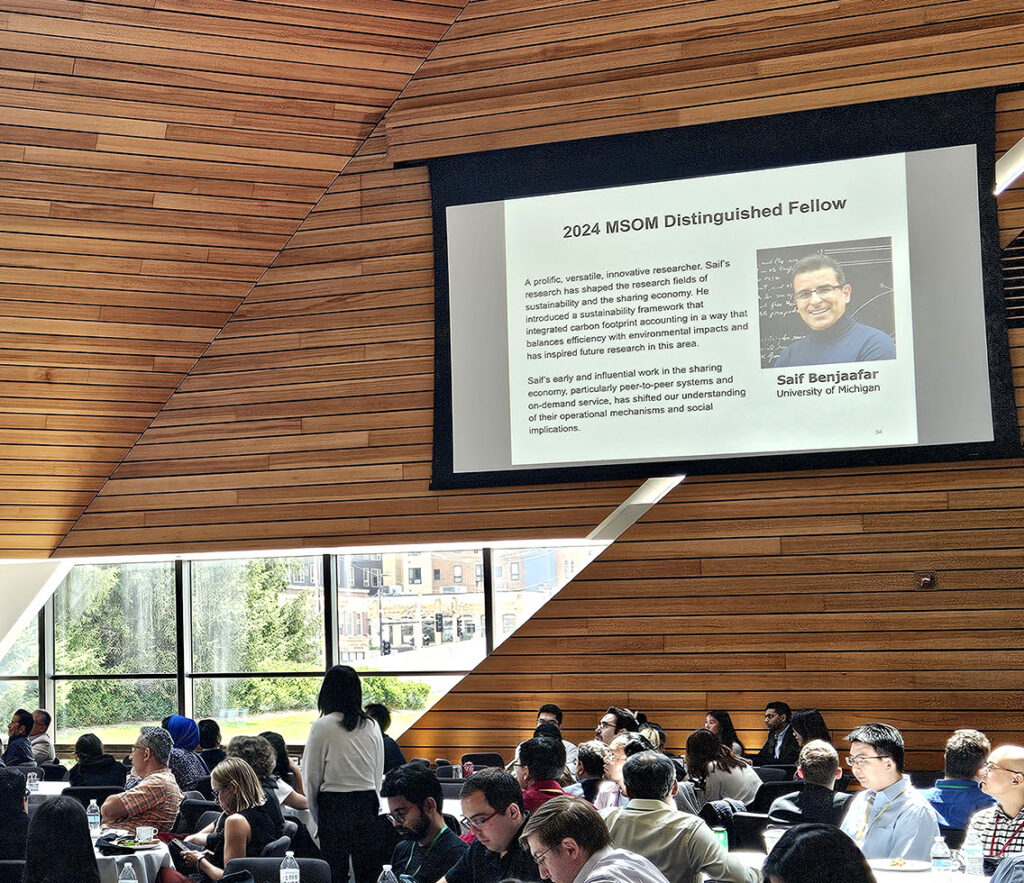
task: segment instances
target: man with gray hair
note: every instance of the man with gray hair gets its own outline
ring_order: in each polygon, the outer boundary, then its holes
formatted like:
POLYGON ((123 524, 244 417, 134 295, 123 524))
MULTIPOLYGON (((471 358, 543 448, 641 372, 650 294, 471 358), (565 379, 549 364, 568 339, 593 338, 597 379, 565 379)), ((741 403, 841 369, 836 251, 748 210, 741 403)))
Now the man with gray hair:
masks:
POLYGON ((841 774, 839 756, 834 746, 823 740, 811 740, 803 745, 797 761, 797 776, 804 781, 804 789, 778 797, 770 806, 769 815, 772 822, 785 825, 804 823, 821 823, 839 826, 851 795, 834 791, 834 787, 841 774))
POLYGON ((162 832, 168 832, 172 829, 182 798, 180 788, 167 765, 173 744, 169 732, 161 727, 143 726, 130 752, 134 774, 140 777, 138 783, 124 793, 108 796, 101 808, 101 822, 107 826, 125 828, 133 834, 138 826, 151 826, 162 832))
POLYGON ((543 878, 558 883, 668 883, 663 874, 646 858, 622 848, 614 848, 611 837, 597 810, 583 798, 564 795, 549 800, 527 820, 520 837, 521 844, 532 856, 543 878))
POLYGON ((615 844, 647 857, 671 883, 699 883, 704 873, 709 879, 731 883, 757 883, 758 874, 730 855, 705 822, 697 816, 676 809, 674 799, 677 788, 675 764, 659 752, 645 751, 628 757, 623 768, 623 780, 629 801, 626 806, 606 809, 601 813, 615 844))

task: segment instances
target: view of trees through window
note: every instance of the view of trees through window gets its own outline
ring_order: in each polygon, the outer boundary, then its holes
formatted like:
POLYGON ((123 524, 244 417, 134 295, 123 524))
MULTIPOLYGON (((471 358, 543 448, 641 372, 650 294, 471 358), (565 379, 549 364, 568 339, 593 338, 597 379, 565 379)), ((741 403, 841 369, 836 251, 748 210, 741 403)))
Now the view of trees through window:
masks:
MULTIPOLYGON (((290 742, 303 742, 316 712, 316 700, 326 662, 328 616, 324 569, 330 566, 336 611, 331 637, 337 659, 363 672, 364 702, 382 702, 392 710, 391 736, 398 736, 487 655, 489 643, 498 644, 599 551, 596 545, 494 550, 492 571, 495 623, 487 622, 483 550, 437 550, 321 556, 189 561, 177 567, 171 562, 78 565, 72 569, 53 597, 52 677, 55 684, 57 741, 72 742, 83 732, 94 732, 107 743, 131 743, 139 726, 185 710, 194 718, 213 717, 220 722, 224 737, 273 729, 290 742), (179 708, 179 691, 186 695, 185 708, 179 708), (179 658, 179 637, 185 653, 179 658)), ((35 620, 0 662, 0 706, 8 708, 39 706, 39 633, 35 620)))

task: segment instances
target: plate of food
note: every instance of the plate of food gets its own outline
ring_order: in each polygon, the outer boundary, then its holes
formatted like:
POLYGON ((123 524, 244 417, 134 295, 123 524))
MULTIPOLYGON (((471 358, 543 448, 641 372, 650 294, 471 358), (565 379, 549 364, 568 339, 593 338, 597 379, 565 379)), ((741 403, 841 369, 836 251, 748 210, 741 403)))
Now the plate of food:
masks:
POLYGON ((909 872, 922 872, 931 870, 931 864, 927 861, 898 858, 876 858, 874 859, 869 859, 867 863, 873 870, 884 871, 909 872))
POLYGON ((123 836, 117 838, 113 841, 116 846, 129 849, 142 850, 151 849, 160 845, 159 839, 155 838, 148 840, 140 840, 133 836, 123 836))

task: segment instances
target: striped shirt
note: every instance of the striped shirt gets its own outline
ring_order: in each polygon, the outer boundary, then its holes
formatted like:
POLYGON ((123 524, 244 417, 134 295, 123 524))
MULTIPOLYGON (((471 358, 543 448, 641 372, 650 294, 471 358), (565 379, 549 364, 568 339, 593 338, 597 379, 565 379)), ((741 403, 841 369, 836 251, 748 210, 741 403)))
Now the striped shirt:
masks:
POLYGON ((974 830, 981 839, 985 856, 1000 856, 1024 853, 1024 808, 1013 819, 1005 813, 1000 805, 980 810, 972 816, 967 830, 974 830))

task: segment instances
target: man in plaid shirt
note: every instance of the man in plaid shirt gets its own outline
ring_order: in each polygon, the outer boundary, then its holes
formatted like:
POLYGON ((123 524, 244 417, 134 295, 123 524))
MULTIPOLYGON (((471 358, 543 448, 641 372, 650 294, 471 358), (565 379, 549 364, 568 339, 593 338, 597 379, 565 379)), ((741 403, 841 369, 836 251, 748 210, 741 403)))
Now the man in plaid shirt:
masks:
POLYGON ((120 794, 111 795, 105 800, 101 809, 101 820, 104 825, 128 829, 133 834, 138 826, 152 826, 164 833, 172 829, 182 798, 182 794, 173 775, 167 765, 173 743, 168 731, 160 727, 144 726, 130 753, 134 772, 142 778, 134 787, 120 794))

